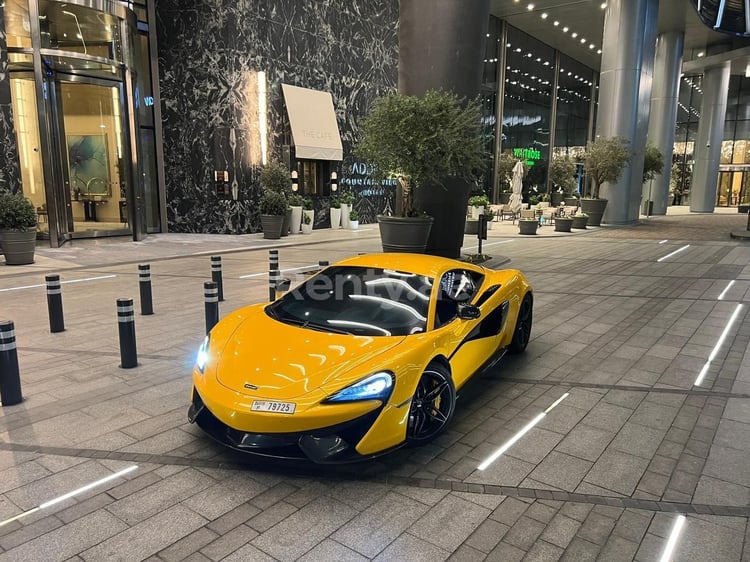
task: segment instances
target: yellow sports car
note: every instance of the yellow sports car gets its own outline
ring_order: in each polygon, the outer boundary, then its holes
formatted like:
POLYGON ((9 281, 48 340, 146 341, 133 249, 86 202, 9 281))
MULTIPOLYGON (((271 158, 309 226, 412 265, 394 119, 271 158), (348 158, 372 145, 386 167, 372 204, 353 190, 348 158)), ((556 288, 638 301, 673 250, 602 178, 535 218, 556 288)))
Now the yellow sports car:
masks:
POLYGON ((508 352, 521 353, 527 346, 531 333, 533 300, 530 284, 521 272, 510 269, 497 271, 446 258, 409 254, 371 254, 346 259, 322 270, 276 301, 242 308, 222 319, 206 338, 197 354, 189 418, 218 441, 234 449, 272 457, 309 459, 318 463, 348 462, 378 455, 403 445, 426 443, 443 431, 453 417, 457 390, 475 373, 508 352))

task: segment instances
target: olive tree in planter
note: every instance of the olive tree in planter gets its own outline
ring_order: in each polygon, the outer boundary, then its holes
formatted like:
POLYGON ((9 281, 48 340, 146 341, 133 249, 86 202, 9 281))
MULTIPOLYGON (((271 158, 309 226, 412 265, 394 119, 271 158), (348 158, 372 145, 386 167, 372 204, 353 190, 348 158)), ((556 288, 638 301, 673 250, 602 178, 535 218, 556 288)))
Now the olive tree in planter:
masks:
MULTIPOLYGON (((573 192, 576 186, 575 182, 576 166, 575 161, 569 156, 554 156, 550 164, 549 171, 549 179, 553 187, 557 189, 562 189, 563 193, 568 194, 573 192)), ((552 206, 558 206, 562 200, 562 195, 552 192, 552 206)))
MULTIPOLYGON (((276 161, 271 161, 261 168, 259 180, 262 188, 267 192, 273 192, 281 194, 284 198, 285 204, 293 194, 290 173, 282 164, 276 161)), ((281 236, 288 235, 292 217, 292 208, 287 206, 282 214, 284 222, 282 225, 281 236)), ((299 224, 297 227, 299 232, 299 224)))
POLYGON ((431 90, 421 97, 393 94, 377 99, 361 126, 357 154, 372 166, 375 179, 398 178, 397 216, 378 216, 384 251, 425 252, 459 258, 462 244, 470 180, 476 179, 487 166, 488 158, 482 143, 480 103, 476 100, 468 101, 451 93, 431 90), (433 219, 439 228, 432 228, 433 219))
POLYGON ((618 180, 625 166, 631 159, 632 155, 629 141, 621 137, 611 137, 609 138, 600 138, 588 143, 584 155, 584 166, 587 177, 591 179, 592 185, 591 198, 581 198, 581 209, 589 216, 588 224, 592 226, 599 226, 608 201, 599 197, 599 191, 602 184, 606 182, 614 182, 618 180))
POLYGON ((510 195, 512 191, 511 186, 512 177, 513 173, 513 169, 518 159, 514 157, 508 152, 504 152, 500 157, 497 164, 497 171, 499 191, 499 201, 501 204, 505 204, 509 203, 510 195))
POLYGON ((4 253, 6 265, 24 265, 33 263, 36 239, 37 215, 33 203, 21 194, 2 193, 0 197, 0 247, 4 253))
MULTIPOLYGON (((651 144, 647 144, 644 151, 643 178, 643 183, 652 182, 656 175, 662 173, 664 166, 664 159, 662 154, 658 148, 651 144)), ((651 199, 651 184, 648 191, 648 198, 644 197, 647 209, 645 214, 650 215, 652 210, 651 199)))
POLYGON ((260 201, 261 222, 265 239, 276 239, 280 238, 283 225, 284 225, 287 208, 287 200, 284 194, 273 191, 266 191, 260 201))

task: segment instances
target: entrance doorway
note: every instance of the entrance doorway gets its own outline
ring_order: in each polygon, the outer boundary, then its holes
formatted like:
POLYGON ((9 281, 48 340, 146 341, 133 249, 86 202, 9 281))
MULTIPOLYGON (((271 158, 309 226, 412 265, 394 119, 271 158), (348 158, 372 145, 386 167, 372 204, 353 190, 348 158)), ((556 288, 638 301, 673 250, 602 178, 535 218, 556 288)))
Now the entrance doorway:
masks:
POLYGON ((725 207, 730 206, 745 205, 750 203, 750 166, 748 169, 727 171, 720 171, 719 176, 717 192, 717 200, 716 205, 725 207))
POLYGON ((131 192, 125 161, 127 124, 123 117, 124 113, 122 87, 120 83, 91 80, 72 82, 58 80, 54 85, 53 124, 57 125, 53 144, 59 147, 63 193, 59 194, 65 201, 63 224, 59 225, 59 234, 66 237, 131 234, 128 217, 127 196, 131 192))

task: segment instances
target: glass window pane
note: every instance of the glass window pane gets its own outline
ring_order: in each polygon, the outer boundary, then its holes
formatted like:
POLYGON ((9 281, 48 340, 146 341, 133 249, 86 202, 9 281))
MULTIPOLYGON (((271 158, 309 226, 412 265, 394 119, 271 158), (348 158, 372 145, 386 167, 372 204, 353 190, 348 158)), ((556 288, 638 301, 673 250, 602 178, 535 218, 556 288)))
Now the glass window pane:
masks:
POLYGON ((5 28, 7 43, 7 47, 11 48, 15 47, 20 48, 31 48, 30 25, 28 4, 28 0, 6 0, 4 10, 5 28))

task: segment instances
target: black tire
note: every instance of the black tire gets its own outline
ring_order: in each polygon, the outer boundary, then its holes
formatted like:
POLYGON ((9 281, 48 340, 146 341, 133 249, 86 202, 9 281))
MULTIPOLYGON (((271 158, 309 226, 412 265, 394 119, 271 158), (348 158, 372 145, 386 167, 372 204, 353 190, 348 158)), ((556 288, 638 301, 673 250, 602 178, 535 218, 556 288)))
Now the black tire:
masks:
POLYGON ((512 340, 508 348, 509 353, 519 354, 524 352, 530 340, 533 317, 533 296, 528 292, 524 297, 521 303, 514 331, 512 340))
POLYGON ((411 402, 407 430, 407 442, 411 445, 421 445, 429 442, 439 435, 451 421, 455 409, 456 399, 455 387, 449 371, 443 366, 432 362, 426 368, 421 376, 411 402))

